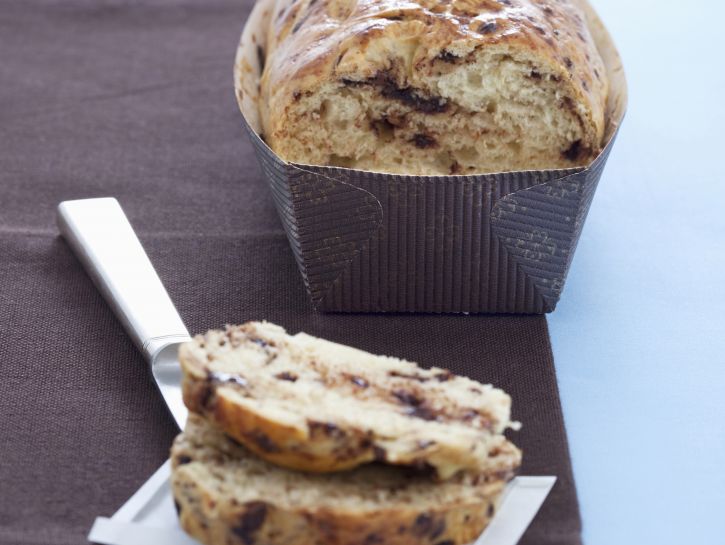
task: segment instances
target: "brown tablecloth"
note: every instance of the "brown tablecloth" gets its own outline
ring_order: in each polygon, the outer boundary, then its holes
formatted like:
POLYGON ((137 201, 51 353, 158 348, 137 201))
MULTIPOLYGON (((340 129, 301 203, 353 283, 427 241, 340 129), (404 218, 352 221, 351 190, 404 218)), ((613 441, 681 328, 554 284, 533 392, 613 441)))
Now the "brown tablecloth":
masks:
POLYGON ((149 0, 142 2, 107 0, 6 0, 0 9, 0 487, 0 544, 81 545, 95 516, 112 514, 164 460, 176 430, 151 382, 148 368, 54 227, 55 207, 61 200, 101 196, 118 197, 190 330, 196 332, 227 323, 259 318, 373 351, 446 367, 502 387, 513 395, 515 416, 525 427, 511 436, 524 450, 523 474, 555 474, 560 480, 522 542, 536 545, 580 543, 580 523, 545 318, 539 317, 364 315, 320 315, 312 311, 272 203, 242 129, 232 90, 231 71, 237 39, 252 1, 192 0, 149 0))

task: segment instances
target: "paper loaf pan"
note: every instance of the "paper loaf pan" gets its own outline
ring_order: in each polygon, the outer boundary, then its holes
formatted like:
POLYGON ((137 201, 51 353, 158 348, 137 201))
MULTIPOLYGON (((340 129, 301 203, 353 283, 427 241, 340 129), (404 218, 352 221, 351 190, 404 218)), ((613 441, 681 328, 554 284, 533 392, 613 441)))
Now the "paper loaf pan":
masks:
POLYGON ((579 1, 585 11, 612 84, 608 107, 607 143, 602 153, 586 168, 517 172, 464 176, 407 176, 289 163, 277 156, 259 137, 258 84, 266 29, 273 2, 261 0, 253 8, 243 32, 235 64, 236 94, 249 134, 313 304, 320 311, 359 312, 540 313, 555 310, 588 210, 626 108, 626 83, 619 56, 605 28, 587 2, 579 1))

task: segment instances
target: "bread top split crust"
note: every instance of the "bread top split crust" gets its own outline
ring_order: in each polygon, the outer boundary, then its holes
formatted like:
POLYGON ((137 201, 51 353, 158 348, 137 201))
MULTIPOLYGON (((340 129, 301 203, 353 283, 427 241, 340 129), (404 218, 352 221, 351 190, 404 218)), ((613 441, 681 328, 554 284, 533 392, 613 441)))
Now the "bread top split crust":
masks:
MULTIPOLYGON (((297 0, 278 0, 271 15, 265 53, 266 61, 261 81, 260 110, 264 135, 270 146, 283 155, 306 155, 286 145, 291 131, 298 131, 290 111, 295 102, 326 85, 366 83, 378 86, 386 97, 403 102, 417 111, 431 114, 440 113, 439 106, 457 101, 454 88, 449 97, 438 81, 456 67, 469 62, 481 51, 495 52, 499 59, 510 59, 531 67, 528 74, 534 86, 542 79, 556 87, 557 106, 573 111, 582 127, 580 140, 562 153, 571 161, 563 163, 554 157, 551 168, 584 164, 600 151, 605 127, 605 111, 608 89, 606 71, 589 30, 585 14, 574 0, 297 0)), ((425 137, 414 136, 411 141, 421 147, 431 147, 425 137)), ((482 104, 467 104, 474 113, 482 104)))

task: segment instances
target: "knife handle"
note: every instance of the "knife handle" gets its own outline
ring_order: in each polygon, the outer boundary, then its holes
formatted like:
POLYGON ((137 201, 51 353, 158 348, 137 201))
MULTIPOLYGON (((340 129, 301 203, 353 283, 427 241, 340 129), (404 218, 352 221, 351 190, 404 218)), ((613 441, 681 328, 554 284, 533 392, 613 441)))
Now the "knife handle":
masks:
POLYGON ((113 198, 97 198, 61 202, 58 208, 57 222, 60 231, 132 339, 149 363, 167 345, 189 340, 189 334, 172 302, 118 202, 113 198))

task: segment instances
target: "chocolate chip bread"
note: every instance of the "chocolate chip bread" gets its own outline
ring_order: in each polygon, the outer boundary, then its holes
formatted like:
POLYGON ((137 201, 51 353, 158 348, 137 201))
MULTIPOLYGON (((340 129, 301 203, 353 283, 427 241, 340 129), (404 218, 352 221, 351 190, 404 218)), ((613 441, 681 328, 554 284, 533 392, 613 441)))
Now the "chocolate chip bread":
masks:
POLYGON ((184 375, 183 386, 184 400, 190 411, 200 414, 262 458, 285 467, 314 472, 340 471, 374 461, 433 469, 442 480, 462 470, 491 475, 510 472, 520 464, 520 451, 504 437, 503 432, 510 426, 510 398, 502 391, 439 368, 425 370, 412 363, 394 358, 374 355, 303 334, 289 335, 280 327, 267 323, 251 322, 244 325, 209 332, 182 346, 179 354, 184 375))
POLYGON ((427 476, 380 465, 365 466, 343 474, 314 474, 295 472, 274 466, 256 457, 198 416, 191 414, 185 432, 176 439, 172 448, 172 488, 182 528, 205 545, 394 545, 462 545, 473 542, 492 518, 506 477, 461 475, 444 483, 434 483, 427 476))
POLYGON ((283 158, 296 163, 340 166, 366 170, 408 174, 467 174, 517 170, 565 168, 587 164, 601 150, 605 124, 605 106, 609 86, 603 62, 592 38, 581 0, 288 0, 271 1, 266 45, 260 51, 264 61, 259 104, 263 138, 283 158))

